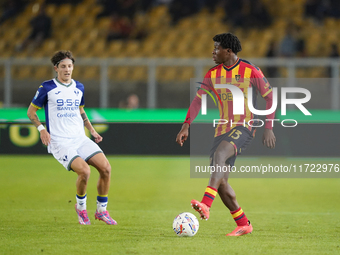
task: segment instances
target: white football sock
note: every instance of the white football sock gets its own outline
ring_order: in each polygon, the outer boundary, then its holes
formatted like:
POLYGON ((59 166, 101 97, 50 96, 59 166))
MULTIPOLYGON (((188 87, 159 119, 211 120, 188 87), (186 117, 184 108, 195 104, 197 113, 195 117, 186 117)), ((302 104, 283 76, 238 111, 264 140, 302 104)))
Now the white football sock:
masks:
POLYGON ((97 201, 97 210, 99 213, 103 212, 107 210, 106 207, 107 209, 107 202, 101 202, 97 201))
POLYGON ((77 195, 76 197, 77 203, 77 209, 83 211, 81 210, 86 210, 86 203, 87 197, 85 194, 85 197, 81 198, 80 199, 77 195))

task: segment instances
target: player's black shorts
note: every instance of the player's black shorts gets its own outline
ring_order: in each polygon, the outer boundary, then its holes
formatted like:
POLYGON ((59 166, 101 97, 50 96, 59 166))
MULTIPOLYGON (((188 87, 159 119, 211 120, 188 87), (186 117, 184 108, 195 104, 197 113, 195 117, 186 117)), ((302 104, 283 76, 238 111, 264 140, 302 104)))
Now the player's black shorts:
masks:
POLYGON ((222 135, 218 136, 214 138, 213 145, 210 152, 210 158, 211 166, 214 164, 213 159, 214 154, 217 148, 222 141, 227 141, 233 145, 235 149, 235 155, 231 157, 226 160, 226 164, 229 164, 231 167, 234 166, 235 161, 237 155, 241 154, 241 151, 245 150, 248 145, 249 145, 253 138, 254 137, 255 129, 251 131, 245 127, 243 126, 237 126, 228 132, 222 135))

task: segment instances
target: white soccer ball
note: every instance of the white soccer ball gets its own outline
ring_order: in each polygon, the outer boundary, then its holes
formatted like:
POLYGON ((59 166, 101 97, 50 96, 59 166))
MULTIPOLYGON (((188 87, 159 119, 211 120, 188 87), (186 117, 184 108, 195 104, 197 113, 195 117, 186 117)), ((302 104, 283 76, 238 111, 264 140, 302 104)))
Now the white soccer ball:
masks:
POLYGON ((183 212, 176 216, 176 217, 173 222, 173 229, 175 233, 179 236, 194 236, 197 232, 199 228, 199 223, 196 217, 191 213, 187 212, 183 212))

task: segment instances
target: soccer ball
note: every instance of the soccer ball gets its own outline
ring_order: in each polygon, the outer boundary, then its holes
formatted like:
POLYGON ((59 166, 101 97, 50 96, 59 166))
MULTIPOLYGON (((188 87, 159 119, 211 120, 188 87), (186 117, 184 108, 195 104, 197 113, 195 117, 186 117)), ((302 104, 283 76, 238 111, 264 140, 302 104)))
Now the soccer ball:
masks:
POLYGON ((196 217, 191 213, 187 212, 183 212, 176 216, 176 217, 173 222, 173 229, 175 233, 179 236, 194 236, 197 232, 199 228, 199 223, 196 217))

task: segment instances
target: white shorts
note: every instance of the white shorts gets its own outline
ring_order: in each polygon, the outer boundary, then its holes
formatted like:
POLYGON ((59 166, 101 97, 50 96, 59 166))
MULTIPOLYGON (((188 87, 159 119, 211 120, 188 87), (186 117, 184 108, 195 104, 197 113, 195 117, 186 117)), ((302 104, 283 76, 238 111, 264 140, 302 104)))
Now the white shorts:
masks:
POLYGON ((71 167, 72 162, 78 157, 80 157, 87 162, 90 158, 99 153, 102 153, 102 151, 98 145, 93 141, 86 136, 78 138, 72 139, 60 138, 56 141, 52 141, 48 147, 48 152, 52 154, 58 161, 60 163, 68 170, 72 170, 71 167))

